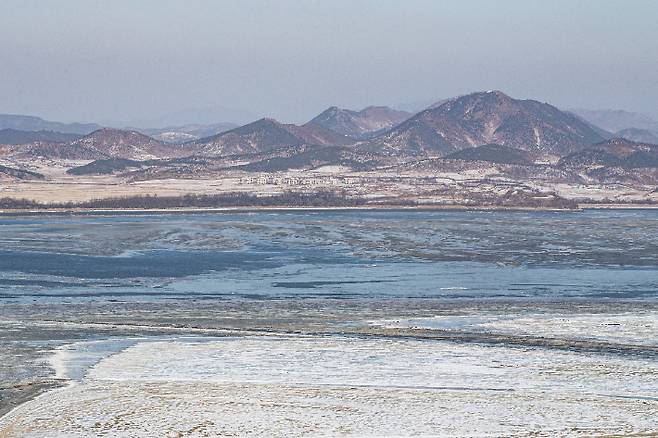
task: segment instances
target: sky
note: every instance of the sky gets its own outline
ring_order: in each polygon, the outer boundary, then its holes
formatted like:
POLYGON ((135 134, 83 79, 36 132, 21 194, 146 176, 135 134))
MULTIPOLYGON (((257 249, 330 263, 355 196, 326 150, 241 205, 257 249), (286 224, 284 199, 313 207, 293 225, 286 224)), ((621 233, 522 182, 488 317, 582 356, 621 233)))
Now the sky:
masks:
POLYGON ((331 105, 354 109, 372 105, 394 105, 423 103, 481 90, 499 89, 515 97, 546 101, 562 108, 623 109, 658 116, 658 0, 452 0, 325 0, 261 0, 1 0, 0 5, 0 113, 31 114, 58 121, 83 121, 149 124, 193 118, 205 123, 226 121, 241 122, 266 116, 289 122, 304 122, 331 105))

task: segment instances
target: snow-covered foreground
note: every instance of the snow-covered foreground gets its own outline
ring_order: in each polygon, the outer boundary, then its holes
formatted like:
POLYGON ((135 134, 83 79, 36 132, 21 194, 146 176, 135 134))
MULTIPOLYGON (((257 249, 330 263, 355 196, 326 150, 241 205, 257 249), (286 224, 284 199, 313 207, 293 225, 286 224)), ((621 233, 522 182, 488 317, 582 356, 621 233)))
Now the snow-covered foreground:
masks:
POLYGON ((43 437, 76 436, 277 436, 538 436, 646 433, 658 431, 658 362, 652 359, 589 354, 534 348, 524 348, 403 339, 348 337, 266 336, 222 338, 166 338, 142 339, 135 342, 117 341, 124 349, 116 353, 116 349, 82 342, 60 351, 53 362, 59 375, 74 379, 72 385, 47 393, 19 407, 0 421, 0 436, 43 437), (76 369, 83 364, 92 365, 85 374, 76 369), (110 355, 98 358, 100 350, 110 355))
POLYGON ((403 320, 386 320, 372 321, 371 325, 384 327, 450 330, 528 336, 537 336, 569 340, 608 342, 627 345, 658 347, 658 311, 634 311, 621 313, 512 313, 505 315, 498 313, 482 313, 474 315, 444 315, 403 320))

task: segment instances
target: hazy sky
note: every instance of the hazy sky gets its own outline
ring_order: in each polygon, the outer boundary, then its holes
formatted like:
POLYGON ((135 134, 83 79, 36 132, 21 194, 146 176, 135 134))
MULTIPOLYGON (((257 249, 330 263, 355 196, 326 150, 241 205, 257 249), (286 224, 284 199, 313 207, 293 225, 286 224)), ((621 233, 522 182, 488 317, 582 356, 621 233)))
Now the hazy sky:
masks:
POLYGON ((292 1, 128 0, 0 0, 0 112, 32 114, 63 121, 149 120, 170 113, 208 107, 244 108, 256 116, 272 116, 285 121, 304 121, 331 105, 358 109, 371 104, 394 104, 432 100, 477 90, 500 89, 515 97, 534 98, 564 107, 615 108, 644 112, 658 118, 658 0, 490 0, 486 1, 360 0, 292 1))

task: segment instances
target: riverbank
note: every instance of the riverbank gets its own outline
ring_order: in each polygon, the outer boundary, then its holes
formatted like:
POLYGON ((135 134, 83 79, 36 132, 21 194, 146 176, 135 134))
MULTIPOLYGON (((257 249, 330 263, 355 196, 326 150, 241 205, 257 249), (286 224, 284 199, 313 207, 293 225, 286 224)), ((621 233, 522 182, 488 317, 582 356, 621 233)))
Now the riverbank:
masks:
MULTIPOLYGON (((133 436, 174 436, 194 431, 211 435, 268 436, 295 437, 323 432, 343 436, 384 435, 410 436, 419 434, 460 436, 547 435, 571 436, 582 435, 655 434, 655 413, 656 363, 654 357, 626 353, 624 344, 613 343, 601 352, 588 348, 578 351, 558 345, 533 345, 533 338, 517 337, 518 346, 501 339, 491 343, 460 339, 463 330, 408 330, 347 327, 338 334, 332 326, 316 327, 301 332, 247 333, 231 337, 164 336, 76 342, 65 347, 70 354, 62 356, 57 368, 70 373, 80 367, 79 358, 88 355, 90 344, 130 342, 131 346, 103 356, 69 385, 33 398, 0 419, 0 435, 4 438, 33 434, 44 436, 73 433, 83 436, 122 434, 133 436)), ((521 308, 515 309, 522 321, 530 315, 521 308)), ((569 313, 561 314, 553 322, 571 318, 569 313)), ((443 316, 448 319, 459 317, 459 313, 443 316)), ((582 332, 578 336, 596 335, 582 332)), ((371 313, 360 316, 377 317, 371 313)))
POLYGON ((395 434, 407 436, 420 433, 459 436, 496 436, 512 434, 594 435, 653 432, 655 374, 655 339, 647 339, 644 349, 622 340, 612 327, 601 340, 600 324, 613 323, 631 335, 657 312, 656 305, 636 302, 578 301, 574 302, 425 300, 368 300, 349 302, 331 299, 278 302, 207 303, 201 309, 193 303, 127 304, 96 304, 51 306, 47 316, 41 307, 17 306, 2 315, 5 325, 10 314, 25 322, 25 341, 64 334, 68 342, 39 353, 48 360, 58 387, 44 383, 8 400, 15 411, 0 417, 0 438, 37 434, 75 433, 84 436, 122 433, 133 436, 166 436, 201 429, 212 435, 231 433, 251 437, 269 431, 269 436, 306 436, 316 428, 339 435, 395 434), (442 329, 389 327, 391 319, 403 326, 408 319, 446 326, 442 329), (539 336, 532 335, 537 326, 550 331, 539 336), (480 328, 462 326, 466 322, 473 324, 488 323, 480 328), (494 329, 487 320, 498 321, 494 329))
POLYGON ((266 207, 255 206, 251 207, 224 207, 212 208, 190 207, 155 208, 125 208, 109 209, 87 208, 1 209, 0 216, 72 215, 99 215, 152 215, 185 214, 236 213, 266 213, 341 211, 380 211, 384 212, 405 211, 477 211, 524 212, 574 212, 586 210, 637 210, 658 209, 658 204, 578 204, 578 208, 555 208, 512 206, 483 206, 461 205, 425 205, 403 206, 393 204, 389 205, 349 206, 323 207, 306 206, 302 207, 292 206, 266 207))

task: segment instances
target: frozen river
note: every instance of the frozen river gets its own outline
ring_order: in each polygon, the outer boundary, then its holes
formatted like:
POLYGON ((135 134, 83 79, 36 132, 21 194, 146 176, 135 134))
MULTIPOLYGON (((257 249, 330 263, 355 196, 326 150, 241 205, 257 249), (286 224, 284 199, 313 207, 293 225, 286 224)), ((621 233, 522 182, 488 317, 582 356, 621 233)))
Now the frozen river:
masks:
POLYGON ((330 211, 142 216, 0 217, 0 360, 0 414, 19 406, 0 419, 0 436, 211 436, 226 435, 255 436, 565 436, 658 433, 658 225, 658 210, 549 212, 330 211))

